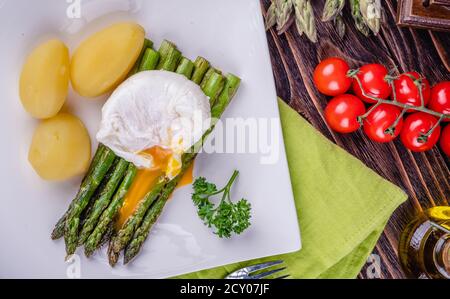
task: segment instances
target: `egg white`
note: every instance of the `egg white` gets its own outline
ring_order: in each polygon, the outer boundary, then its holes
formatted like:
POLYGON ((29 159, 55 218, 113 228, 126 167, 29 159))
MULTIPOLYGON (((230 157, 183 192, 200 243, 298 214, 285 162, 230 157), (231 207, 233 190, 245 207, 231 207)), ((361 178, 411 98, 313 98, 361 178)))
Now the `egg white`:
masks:
POLYGON ((181 75, 172 72, 162 71, 145 71, 137 74, 124 81, 112 94, 102 109, 102 121, 96 137, 98 141, 113 150, 117 156, 121 157, 140 168, 154 168, 154 162, 151 156, 141 154, 142 152, 156 146, 172 151, 172 158, 180 162, 182 154, 194 145, 209 127, 211 123, 211 119, 209 99, 203 92, 199 86, 181 75))

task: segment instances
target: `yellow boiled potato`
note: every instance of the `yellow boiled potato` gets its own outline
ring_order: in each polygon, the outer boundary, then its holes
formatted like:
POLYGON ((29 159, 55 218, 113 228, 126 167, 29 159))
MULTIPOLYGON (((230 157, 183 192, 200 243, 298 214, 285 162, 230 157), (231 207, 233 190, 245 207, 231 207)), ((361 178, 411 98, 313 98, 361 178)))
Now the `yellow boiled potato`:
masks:
POLYGON ((145 34, 143 27, 134 23, 118 23, 96 33, 84 41, 75 52, 72 58, 71 67, 71 79, 73 88, 81 95, 87 97, 96 97, 111 91, 122 82, 130 71, 137 60, 144 44, 145 34))
POLYGON ((31 164, 40 177, 46 180, 58 181, 65 180, 84 173, 87 169, 89 165, 91 153, 91 144, 88 132, 82 122, 76 117, 67 113, 61 113, 54 117, 43 121, 36 129, 33 138, 29 151, 28 159, 31 164))
POLYGON ((50 40, 36 48, 28 57, 23 67, 20 79, 20 95, 21 101, 26 111, 36 118, 41 119, 49 118, 55 116, 60 110, 65 102, 68 92, 70 58, 68 49, 60 40, 50 40))

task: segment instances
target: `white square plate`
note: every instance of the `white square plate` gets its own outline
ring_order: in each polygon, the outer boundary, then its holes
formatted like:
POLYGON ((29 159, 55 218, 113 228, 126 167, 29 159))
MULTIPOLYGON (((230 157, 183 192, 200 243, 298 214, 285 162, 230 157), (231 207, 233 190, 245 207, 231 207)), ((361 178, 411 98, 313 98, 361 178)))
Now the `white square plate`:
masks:
MULTIPOLYGON (((50 233, 55 223, 65 210, 78 189, 80 178, 65 183, 49 183, 39 179, 27 161, 27 151, 37 122, 24 112, 18 96, 18 80, 23 61, 29 51, 40 42, 52 37, 60 38, 73 50, 85 37, 101 28, 120 20, 131 20, 141 24, 147 31, 147 36, 158 45, 164 39, 172 40, 177 44, 184 55, 193 59, 199 55, 204 56, 220 69, 241 76, 243 85, 224 117, 275 119, 274 130, 280 136, 276 147, 280 153, 276 163, 267 166, 261 163, 262 154, 201 154, 196 164, 195 175, 200 175, 219 185, 225 184, 234 169, 239 169, 241 173, 233 190, 233 198, 245 197, 251 202, 253 209, 252 226, 243 234, 228 240, 221 240, 202 224, 190 199, 191 187, 186 187, 176 191, 149 237, 140 255, 132 264, 111 269, 107 264, 105 252, 97 253, 90 261, 78 250, 81 278, 106 278, 129 277, 162 278, 251 259, 296 251, 301 247, 299 229, 282 137, 272 71, 259 0, 81 0, 81 17, 77 19, 77 10, 69 6, 80 1, 42 0, 0 0, 0 65, 2 69, 0 81, 1 100, 0 119, 0 179, 2 193, 0 197, 0 277, 16 277, 35 278, 40 277, 63 278, 74 269, 64 262, 65 253, 63 241, 50 241, 50 233)), ((95 101, 83 99, 70 92, 67 109, 82 119, 93 137, 98 129, 101 107, 105 99, 95 101)))

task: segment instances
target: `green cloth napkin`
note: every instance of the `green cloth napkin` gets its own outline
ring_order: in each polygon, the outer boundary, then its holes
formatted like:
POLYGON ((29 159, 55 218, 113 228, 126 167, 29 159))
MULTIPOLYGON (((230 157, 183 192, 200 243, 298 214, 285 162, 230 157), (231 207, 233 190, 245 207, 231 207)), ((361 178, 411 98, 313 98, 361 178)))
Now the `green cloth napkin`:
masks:
POLYGON ((300 226, 303 248, 298 252, 225 266, 185 275, 178 278, 222 278, 240 268, 262 262, 283 258, 287 267, 287 272, 294 278, 355 278, 366 262, 393 211, 408 197, 402 190, 382 178, 357 159, 328 140, 286 104, 279 100, 280 113, 292 184, 300 226))

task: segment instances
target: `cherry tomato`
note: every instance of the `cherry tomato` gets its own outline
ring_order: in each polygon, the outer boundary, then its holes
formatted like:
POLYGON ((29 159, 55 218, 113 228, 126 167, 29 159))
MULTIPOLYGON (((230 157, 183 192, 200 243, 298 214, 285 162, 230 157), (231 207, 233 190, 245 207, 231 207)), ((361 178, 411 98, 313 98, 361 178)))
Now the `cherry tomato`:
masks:
POLYGON ((440 146, 446 155, 450 157, 450 125, 447 125, 443 130, 441 134, 440 142, 440 146))
POLYGON ((321 93, 330 96, 335 96, 346 93, 351 85, 352 79, 346 76, 349 69, 348 63, 341 59, 336 57, 332 57, 324 60, 317 66, 314 72, 313 78, 316 86, 321 93))
POLYGON ((343 94, 345 95, 340 95, 332 99, 328 104, 325 110, 325 117, 327 122, 332 129, 337 132, 342 133, 350 133, 355 131, 360 128, 360 124, 358 121, 358 117, 364 114, 366 109, 363 103, 360 99, 355 96, 347 94, 343 94))
POLYGON ((427 140, 421 143, 420 137, 424 134, 428 133, 431 128, 438 122, 437 118, 429 114, 422 112, 418 112, 410 115, 405 119, 400 137, 402 142, 406 147, 412 151, 417 152, 421 152, 429 150, 437 143, 440 135, 441 128, 438 126, 427 139, 427 140))
MULTIPOLYGON (((388 71, 383 65, 379 64, 368 64, 361 67, 357 76, 359 79, 363 88, 365 94, 382 99, 386 99, 390 96, 391 92, 391 87, 385 79, 386 75, 388 75, 388 71)), ((353 81, 353 89, 355 93, 359 98, 368 103, 376 103, 376 101, 368 97, 364 96, 360 87, 360 86, 355 78, 353 81)))
MULTIPOLYGON (((436 84, 431 90, 431 97, 430 101, 428 105, 429 108, 437 112, 445 114, 450 114, 450 81, 446 81, 436 84)), ((450 121, 449 117, 445 120, 446 122, 450 121)))
POLYGON ((363 129, 365 133, 371 140, 382 143, 389 142, 396 138, 400 133, 403 125, 403 121, 401 118, 391 135, 385 131, 390 128, 395 122, 401 113, 401 109, 397 107, 390 105, 385 104, 381 104, 374 109, 368 116, 364 121, 363 129))
MULTIPOLYGON (((394 82, 394 86, 396 97, 398 102, 415 106, 421 106, 421 100, 420 96, 419 89, 415 84, 413 79, 411 77, 416 79, 420 79, 421 75, 416 72, 409 72, 399 76, 394 82)), ((422 78, 422 93, 424 102, 424 106, 428 104, 430 97, 430 86, 428 81, 426 78, 422 78)))

